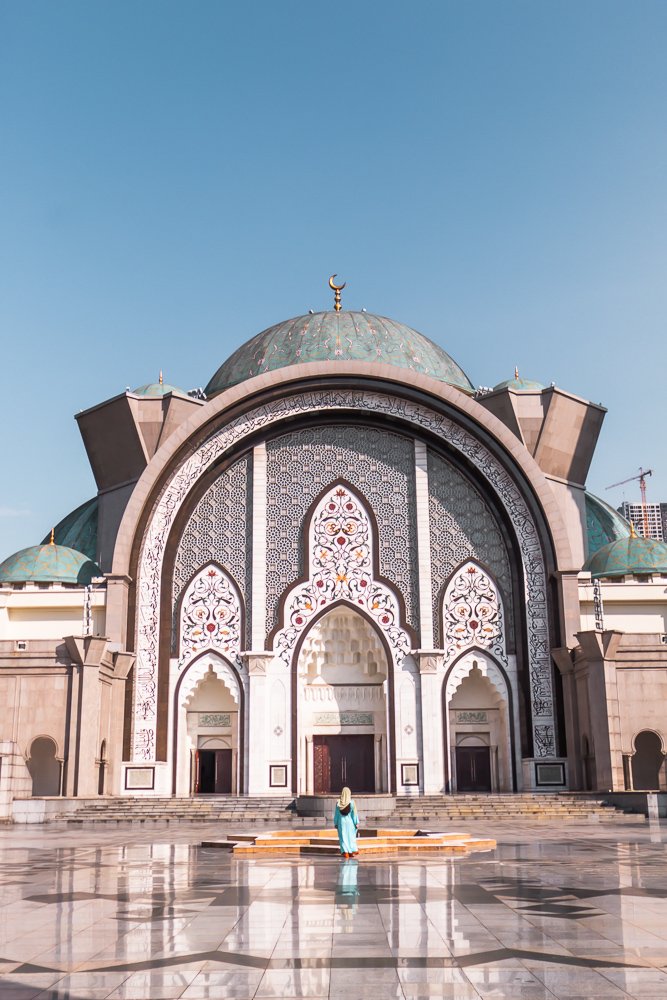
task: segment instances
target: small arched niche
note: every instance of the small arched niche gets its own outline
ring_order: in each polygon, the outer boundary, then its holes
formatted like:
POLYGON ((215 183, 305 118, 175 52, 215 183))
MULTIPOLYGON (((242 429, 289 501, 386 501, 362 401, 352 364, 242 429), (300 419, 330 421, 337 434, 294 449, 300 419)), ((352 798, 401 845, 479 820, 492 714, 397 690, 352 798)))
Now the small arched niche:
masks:
POLYGON ((30 747, 30 754, 27 762, 27 766, 32 779, 32 796, 58 796, 60 792, 61 765, 56 756, 57 748, 55 741, 51 737, 43 736, 34 739, 30 747))
POLYGON ((634 741, 635 752, 632 758, 632 770, 633 786, 634 790, 658 791, 665 782, 660 780, 665 758, 662 739, 655 731, 645 730, 637 734, 634 741))
POLYGON ((453 791, 463 793, 512 791, 512 768, 507 686, 498 667, 483 654, 469 654, 454 669, 448 685, 448 700, 449 749, 453 791))
POLYGON ((211 652, 192 664, 184 677, 178 705, 177 791, 182 794, 236 794, 239 789, 239 727, 243 725, 240 716, 240 693, 237 680, 229 665, 215 652, 211 652))

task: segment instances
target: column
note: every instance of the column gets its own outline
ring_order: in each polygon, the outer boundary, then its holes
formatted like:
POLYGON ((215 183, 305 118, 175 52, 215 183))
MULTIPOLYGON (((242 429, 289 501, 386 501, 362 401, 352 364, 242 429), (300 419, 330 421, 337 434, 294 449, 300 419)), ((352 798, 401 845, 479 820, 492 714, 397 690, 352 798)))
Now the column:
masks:
POLYGON ((413 653, 419 666, 421 695, 420 699, 422 730, 422 752, 423 790, 425 795, 442 794, 444 790, 444 743, 446 730, 443 724, 443 700, 442 695, 443 673, 443 655, 437 652, 420 650, 413 653))
POLYGON ((415 457, 416 515, 420 620, 420 647, 425 650, 433 649, 434 639, 432 600, 430 530, 427 448, 424 443, 415 439, 414 443, 415 457))
POLYGON ((266 553, 267 539, 266 516, 267 501, 266 496, 266 468, 267 462, 266 445, 263 441, 255 447, 253 453, 252 539, 252 601, 251 640, 252 650, 259 651, 265 649, 266 621, 266 553))

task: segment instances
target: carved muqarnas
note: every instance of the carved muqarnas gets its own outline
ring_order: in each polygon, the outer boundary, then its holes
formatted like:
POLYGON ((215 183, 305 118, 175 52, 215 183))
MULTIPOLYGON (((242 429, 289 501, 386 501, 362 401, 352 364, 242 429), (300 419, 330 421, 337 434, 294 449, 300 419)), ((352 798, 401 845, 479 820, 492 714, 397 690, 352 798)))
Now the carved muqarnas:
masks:
POLYGON ((370 518, 358 498, 343 486, 337 486, 326 494, 317 506, 311 521, 308 544, 309 579, 292 590, 285 601, 284 626, 276 635, 274 648, 285 662, 289 663, 297 640, 308 624, 317 614, 336 601, 344 600, 366 613, 386 637, 395 654, 407 655, 411 645, 408 634, 401 628, 397 598, 386 585, 374 579, 372 551, 373 538, 370 518))
POLYGON ((179 668, 186 664, 194 656, 206 650, 215 649, 233 663, 239 662, 241 643, 241 616, 240 601, 234 585, 221 568, 210 564, 199 571, 188 585, 183 596, 180 614, 180 647, 179 668))

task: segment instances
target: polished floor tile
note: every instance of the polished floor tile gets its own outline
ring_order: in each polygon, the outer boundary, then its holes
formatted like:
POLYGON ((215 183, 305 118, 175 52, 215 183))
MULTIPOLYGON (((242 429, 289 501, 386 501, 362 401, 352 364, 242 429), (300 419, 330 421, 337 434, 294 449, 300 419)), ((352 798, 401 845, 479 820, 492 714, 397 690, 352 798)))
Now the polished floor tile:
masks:
POLYGON ((667 1000, 667 826, 658 833, 641 825, 562 826, 556 831, 523 821, 520 828, 470 824, 470 833, 497 837, 498 850, 465 858, 418 857, 341 862, 337 859, 300 858, 236 860, 228 853, 198 846, 205 839, 224 836, 225 830, 187 827, 126 832, 94 828, 72 832, 59 827, 0 829, 0 1000, 264 1000, 285 997, 307 1000, 573 1000, 667 1000))

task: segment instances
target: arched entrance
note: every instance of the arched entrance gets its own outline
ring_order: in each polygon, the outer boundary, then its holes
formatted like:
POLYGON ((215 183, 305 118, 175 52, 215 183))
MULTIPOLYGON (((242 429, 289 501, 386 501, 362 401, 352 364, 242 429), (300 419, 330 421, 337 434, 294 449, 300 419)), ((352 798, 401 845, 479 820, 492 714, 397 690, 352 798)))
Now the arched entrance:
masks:
POLYGON ((317 620, 305 636, 299 653, 297 671, 297 726, 299 755, 298 780, 299 794, 318 794, 337 793, 347 784, 356 794, 388 791, 388 661, 384 645, 374 627, 350 606, 339 605, 317 620))
POLYGON ((473 650, 457 661, 447 677, 444 694, 445 700, 446 745, 448 752, 449 786, 452 792, 471 793, 510 792, 514 789, 511 696, 505 676, 492 658, 478 650, 473 650))
POLYGON ((55 741, 50 737, 43 736, 34 739, 30 747, 30 755, 26 763, 32 779, 32 796, 60 796, 61 765, 57 757, 57 747, 55 741))
POLYGON ((637 734, 634 741, 635 752, 632 758, 632 768, 633 788, 637 790, 658 791, 664 783, 661 779, 661 772, 665 758, 662 741, 658 734, 649 730, 644 730, 637 734))
POLYGON ((235 671, 218 653, 211 651, 193 662, 187 669, 176 692, 175 717, 176 771, 176 794, 238 794, 243 788, 243 759, 244 731, 243 710, 244 698, 242 689, 235 671))

